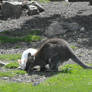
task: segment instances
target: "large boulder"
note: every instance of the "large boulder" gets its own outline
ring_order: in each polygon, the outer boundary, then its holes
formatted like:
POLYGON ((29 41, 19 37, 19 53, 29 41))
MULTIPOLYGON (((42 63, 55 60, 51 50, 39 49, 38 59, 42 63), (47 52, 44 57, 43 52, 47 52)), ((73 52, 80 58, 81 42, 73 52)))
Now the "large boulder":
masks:
POLYGON ((65 33, 67 30, 65 30, 61 24, 59 22, 55 21, 54 22, 50 24, 50 25, 45 31, 45 35, 48 37, 54 37, 65 33))
POLYGON ((28 12, 27 11, 28 15, 34 15, 39 14, 39 13, 44 11, 44 8, 39 4, 35 1, 32 1, 24 3, 24 7, 26 8, 28 12))
POLYGON ((0 14, 1 18, 7 19, 8 18, 18 18, 22 15, 30 15, 28 16, 33 15, 34 15, 38 14, 43 11, 44 11, 43 7, 39 4, 36 2, 31 1, 33 2, 30 1, 29 3, 29 1, 24 3, 22 2, 17 1, 11 2, 6 2, 6 1, 2 3, 1 8, 0 14))
POLYGON ((92 0, 89 0, 89 4, 92 5, 92 0))
POLYGON ((65 22, 64 25, 65 28, 71 31, 79 31, 81 27, 78 23, 74 22, 71 23, 65 22))
POLYGON ((72 32, 81 31, 85 30, 85 28, 80 26, 78 23, 72 22, 73 23, 63 21, 59 22, 57 21, 53 21, 47 28, 45 31, 45 35, 48 37, 54 37, 65 34, 67 32, 72 32))
POLYGON ((20 2, 4 2, 6 3, 2 3, 1 9, 2 17, 5 18, 10 18, 8 17, 15 18, 19 18, 21 16, 22 12, 22 6, 21 8, 22 3, 20 2))

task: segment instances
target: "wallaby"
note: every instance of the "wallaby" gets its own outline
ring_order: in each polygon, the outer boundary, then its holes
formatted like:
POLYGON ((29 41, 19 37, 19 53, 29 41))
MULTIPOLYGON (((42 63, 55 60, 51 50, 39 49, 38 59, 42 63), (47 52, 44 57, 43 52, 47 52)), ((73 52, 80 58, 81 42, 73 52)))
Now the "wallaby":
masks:
MULTIPOLYGON (((77 57, 69 46, 69 45, 65 40, 57 38, 51 38, 53 39, 48 39, 48 40, 43 43, 45 44, 42 44, 40 48, 38 50, 36 54, 35 54, 33 59, 31 58, 30 60, 29 58, 27 63, 30 62, 30 64, 28 64, 25 66, 30 68, 26 68, 28 69, 26 70, 30 72, 34 66, 39 65, 43 71, 44 68, 45 70, 45 65, 49 64, 50 71, 51 70, 58 70, 58 66, 60 62, 61 64, 66 61, 70 59, 71 59, 78 64, 84 68, 92 69, 92 67, 86 65, 81 62, 78 57, 77 57)), ((29 57, 30 59, 30 56, 29 57)))

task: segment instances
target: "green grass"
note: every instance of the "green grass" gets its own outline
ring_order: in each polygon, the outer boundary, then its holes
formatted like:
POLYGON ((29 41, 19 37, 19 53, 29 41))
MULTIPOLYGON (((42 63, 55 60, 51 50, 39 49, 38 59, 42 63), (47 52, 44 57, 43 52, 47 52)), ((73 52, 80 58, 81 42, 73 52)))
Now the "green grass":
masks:
POLYGON ((6 42, 10 43, 23 42, 28 42, 37 41, 41 40, 41 37, 36 35, 26 35, 28 36, 20 37, 12 37, 4 36, 0 36, 0 43, 8 43, 6 42))
POLYGON ((73 49, 77 49, 78 47, 71 45, 70 47, 73 49))
POLYGON ((0 84, 0 92, 26 92, 24 91, 28 92, 32 91, 30 92, 92 92, 92 70, 86 69, 84 69, 77 65, 67 65, 61 69, 63 70, 61 71, 68 70, 67 72, 61 72, 55 75, 53 75, 47 79, 47 80, 40 84, 36 86, 34 86, 30 83, 11 83, 2 81, 0 84), (72 69, 69 69, 70 68, 72 69))
POLYGON ((1 54, 0 56, 0 60, 3 60, 6 61, 4 60, 9 61, 16 61, 21 58, 21 54, 1 54))
POLYGON ((26 73, 26 71, 20 70, 9 70, 5 72, 0 72, 0 77, 13 77, 20 74, 21 75, 27 74, 26 73))
POLYGON ((17 69, 19 65, 18 62, 10 62, 10 63, 4 66, 3 69, 4 71, 6 68, 6 71, 4 72, 1 71, 0 73, 0 77, 12 77, 20 74, 21 75, 25 74, 27 72, 23 70, 17 70, 16 67, 17 69), (8 70, 7 71, 7 69, 8 69, 8 70))
POLYGON ((12 62, 10 63, 6 65, 5 64, 5 68, 14 69, 19 67, 19 66, 18 62, 12 62))

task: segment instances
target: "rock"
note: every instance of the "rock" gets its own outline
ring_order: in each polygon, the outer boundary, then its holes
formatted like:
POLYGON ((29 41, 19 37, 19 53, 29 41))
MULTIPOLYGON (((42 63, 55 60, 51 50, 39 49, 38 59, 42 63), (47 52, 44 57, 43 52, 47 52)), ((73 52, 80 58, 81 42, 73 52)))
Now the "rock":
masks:
POLYGON ((1 10, 2 1, 3 0, 0 0, 0 8, 1 10))
POLYGON ((1 61, 0 62, 0 67, 4 66, 8 63, 5 63, 1 61))
POLYGON ((67 22, 65 23, 64 24, 64 25, 67 29, 73 31, 77 31, 81 29, 79 28, 81 28, 79 24, 74 22, 73 23, 69 23, 67 22))
POLYGON ((4 2, 2 5, 1 10, 3 18, 19 18, 22 13, 22 6, 21 8, 22 3, 18 2, 4 2))
POLYGON ((0 32, 3 32, 3 30, 0 30, 0 32))
POLYGON ((43 12, 44 10, 44 9, 40 4, 35 1, 32 1, 32 5, 36 6, 38 8, 39 12, 43 12))
POLYGON ((65 30, 61 24, 59 22, 55 21, 51 24, 50 25, 47 29, 46 28, 45 34, 47 37, 51 37, 65 33, 67 30, 65 30))
POLYGON ((92 5, 92 0, 89 0, 89 4, 92 5))
POLYGON ((4 77, 1 79, 6 80, 10 79, 8 78, 10 77, 4 77))
POLYGON ((2 3, 1 10, 1 15, 0 16, 3 16, 1 18, 7 19, 8 18, 18 18, 22 15, 35 15, 43 11, 44 11, 43 7, 36 2, 31 1, 33 2, 26 2, 24 3, 16 1, 12 2, 6 2, 6 1, 2 3))
POLYGON ((38 8, 36 6, 32 5, 27 5, 28 7, 28 15, 35 15, 39 13, 38 8))
POLYGON ((44 11, 44 8, 39 4, 35 1, 30 1, 32 2, 28 2, 24 3, 24 6, 27 10, 28 8, 28 15, 35 15, 39 13, 44 11))

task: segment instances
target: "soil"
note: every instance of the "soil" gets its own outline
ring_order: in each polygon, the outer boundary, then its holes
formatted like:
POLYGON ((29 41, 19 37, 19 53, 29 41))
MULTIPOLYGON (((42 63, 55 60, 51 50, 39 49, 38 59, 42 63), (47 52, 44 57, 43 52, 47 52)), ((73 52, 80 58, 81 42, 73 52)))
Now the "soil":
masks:
MULTIPOLYGON (((88 4, 90 3, 88 2, 74 2, 66 3, 63 1, 57 1, 57 2, 39 3, 44 7, 45 11, 37 15, 31 16, 22 16, 18 19, 10 19, 10 18, 6 20, 0 20, 0 31, 9 31, 9 34, 4 34, 0 33, 0 35, 6 35, 15 37, 17 36, 22 37, 20 36, 28 35, 33 30, 40 30, 41 32, 40 37, 41 35, 44 39, 41 41, 28 43, 24 42, 16 43, 15 44, 9 43, 0 44, 0 54, 10 54, 21 53, 26 49, 30 47, 33 48, 39 48, 43 41, 48 38, 55 37, 63 38, 66 40, 70 43, 70 46, 74 46, 77 47, 74 51, 77 56, 79 56, 80 60, 85 63, 89 63, 92 64, 92 28, 92 6, 88 4), (55 34, 51 36, 47 35, 46 33, 47 31, 49 35, 48 27, 49 28, 52 23, 55 23, 53 22, 57 22, 63 27, 60 27, 62 32, 59 34, 55 34), (75 23, 79 25, 77 29, 79 30, 71 30, 67 24, 72 24, 70 23, 75 23), (20 48, 17 48, 18 47, 20 48)), ((19 75, 16 77, 20 80, 22 80, 22 79, 26 82, 27 82, 29 78, 27 75, 19 75)), ((40 83, 39 80, 40 76, 42 79, 42 81, 48 77, 45 76, 46 72, 42 78, 42 75, 37 74, 36 73, 36 77, 38 75, 38 84, 40 83)), ((15 77, 11 79, 7 78, 5 79, 8 80, 17 81, 15 77)), ((68 63, 72 63, 72 61, 70 59, 68 63)), ((35 79, 35 76, 34 78, 30 79, 31 81, 28 82, 32 82, 32 80, 33 79, 35 79)), ((57 27, 57 30, 61 30, 57 27)), ((33 83, 35 84, 37 81, 33 83)), ((31 75, 30 77, 31 78, 31 75)))

